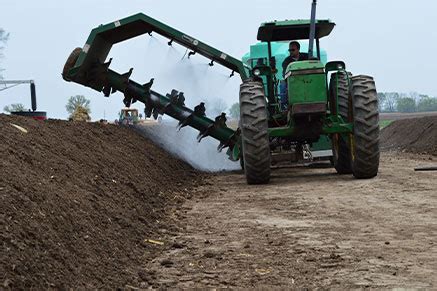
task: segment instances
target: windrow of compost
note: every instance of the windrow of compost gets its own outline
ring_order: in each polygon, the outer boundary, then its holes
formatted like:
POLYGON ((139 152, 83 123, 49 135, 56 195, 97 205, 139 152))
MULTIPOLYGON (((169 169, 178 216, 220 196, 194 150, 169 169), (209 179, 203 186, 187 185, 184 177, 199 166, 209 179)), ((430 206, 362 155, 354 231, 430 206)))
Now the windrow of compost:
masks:
POLYGON ((398 150, 420 154, 428 154, 437 156, 437 116, 428 116, 424 117, 396 120, 386 127, 381 131, 380 142, 382 149, 389 150, 398 150))
POLYGON ((19 117, 0 115, 0 189, 1 209, 0 214, 2 247, 0 268, 1 286, 16 289, 61 287, 90 288, 109 288, 124 287, 130 283, 145 280, 146 270, 142 269, 145 263, 164 247, 162 243, 165 237, 179 229, 175 213, 184 200, 192 196, 191 190, 202 181, 198 172, 185 163, 163 151, 144 137, 129 129, 106 124, 52 120, 45 122, 19 117))

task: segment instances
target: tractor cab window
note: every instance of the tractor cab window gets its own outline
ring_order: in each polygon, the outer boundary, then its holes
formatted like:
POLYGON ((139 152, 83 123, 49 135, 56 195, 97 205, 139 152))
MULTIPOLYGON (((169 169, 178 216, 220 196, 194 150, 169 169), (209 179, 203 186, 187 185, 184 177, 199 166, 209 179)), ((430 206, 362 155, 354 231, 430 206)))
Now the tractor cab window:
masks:
POLYGON ((252 68, 262 66, 266 66, 268 64, 267 59, 268 58, 252 58, 254 59, 250 59, 250 65, 252 68))

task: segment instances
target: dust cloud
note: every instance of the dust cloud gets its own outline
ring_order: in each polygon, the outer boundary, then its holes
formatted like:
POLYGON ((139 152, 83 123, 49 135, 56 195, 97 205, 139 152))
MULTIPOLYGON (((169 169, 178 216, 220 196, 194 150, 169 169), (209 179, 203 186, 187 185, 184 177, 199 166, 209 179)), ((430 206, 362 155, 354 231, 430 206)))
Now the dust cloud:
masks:
POLYGON ((208 172, 212 172, 236 170, 240 169, 239 162, 230 161, 226 153, 227 148, 220 152, 217 151, 218 141, 210 137, 204 138, 199 144, 196 139, 198 131, 192 128, 185 127, 178 131, 176 127, 178 122, 165 121, 155 125, 136 125, 135 128, 142 134, 150 139, 156 144, 167 151, 188 163, 196 169, 208 172))
MULTIPOLYGON (((155 79, 152 89, 164 95, 174 89, 184 93, 186 107, 192 109, 201 102, 205 103, 207 116, 213 120, 222 111, 228 113, 229 106, 234 102, 238 102, 238 85, 240 81, 238 75, 233 78, 229 77, 230 72, 219 65, 209 66, 209 60, 197 54, 188 57, 189 51, 176 44, 169 46, 166 39, 158 36, 152 36, 147 43, 144 62, 149 64, 154 63, 153 70, 147 66, 147 75, 152 75, 155 79)), ((198 131, 188 127, 177 131, 177 121, 170 117, 164 115, 162 123, 156 126, 138 125, 136 128, 164 149, 185 161, 197 169, 211 172, 227 170, 235 170, 240 168, 239 163, 230 161, 224 150, 220 154, 217 150, 219 142, 210 137, 204 138, 200 144, 196 139, 198 131)))

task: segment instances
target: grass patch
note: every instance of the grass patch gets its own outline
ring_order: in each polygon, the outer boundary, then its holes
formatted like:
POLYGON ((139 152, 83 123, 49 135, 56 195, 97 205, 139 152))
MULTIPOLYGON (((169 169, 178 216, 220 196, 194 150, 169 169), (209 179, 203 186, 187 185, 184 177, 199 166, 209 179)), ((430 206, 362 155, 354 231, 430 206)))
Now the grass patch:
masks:
POLYGON ((379 121, 380 129, 381 129, 389 125, 394 121, 392 120, 381 120, 379 121))

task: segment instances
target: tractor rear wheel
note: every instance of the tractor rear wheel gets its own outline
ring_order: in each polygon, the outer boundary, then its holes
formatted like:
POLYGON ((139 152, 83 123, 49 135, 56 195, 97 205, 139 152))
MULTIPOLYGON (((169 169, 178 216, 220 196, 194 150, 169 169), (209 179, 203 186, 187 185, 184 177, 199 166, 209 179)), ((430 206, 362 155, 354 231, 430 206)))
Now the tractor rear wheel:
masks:
MULTIPOLYGON (((343 72, 339 72, 331 74, 330 85, 330 110, 332 114, 337 114, 336 100, 336 96, 338 96, 338 107, 339 115, 346 121, 348 121, 349 111, 349 104, 350 88, 348 78, 350 79, 353 75, 349 72, 347 74, 343 72)), ((341 134, 333 134, 331 137, 332 141, 333 159, 334 168, 335 168, 338 174, 352 174, 350 149, 347 140, 345 140, 341 134)))
POLYGON ((62 74, 64 80, 69 82, 71 81, 68 77, 68 71, 72 68, 73 68, 77 61, 79 56, 82 51, 82 49, 78 47, 74 49, 68 58, 64 66, 62 74))
POLYGON ((380 152, 379 147, 379 117, 377 93, 373 77, 362 75, 352 77, 352 104, 353 122, 354 130, 350 141, 352 161, 352 168, 353 174, 356 178, 365 179, 374 177, 378 174, 380 152))
POLYGON ((264 184, 269 182, 270 178, 270 169, 271 161, 268 128, 268 117, 266 100, 262 83, 252 80, 243 82, 240 87, 240 116, 242 144, 244 170, 248 184, 264 184))

